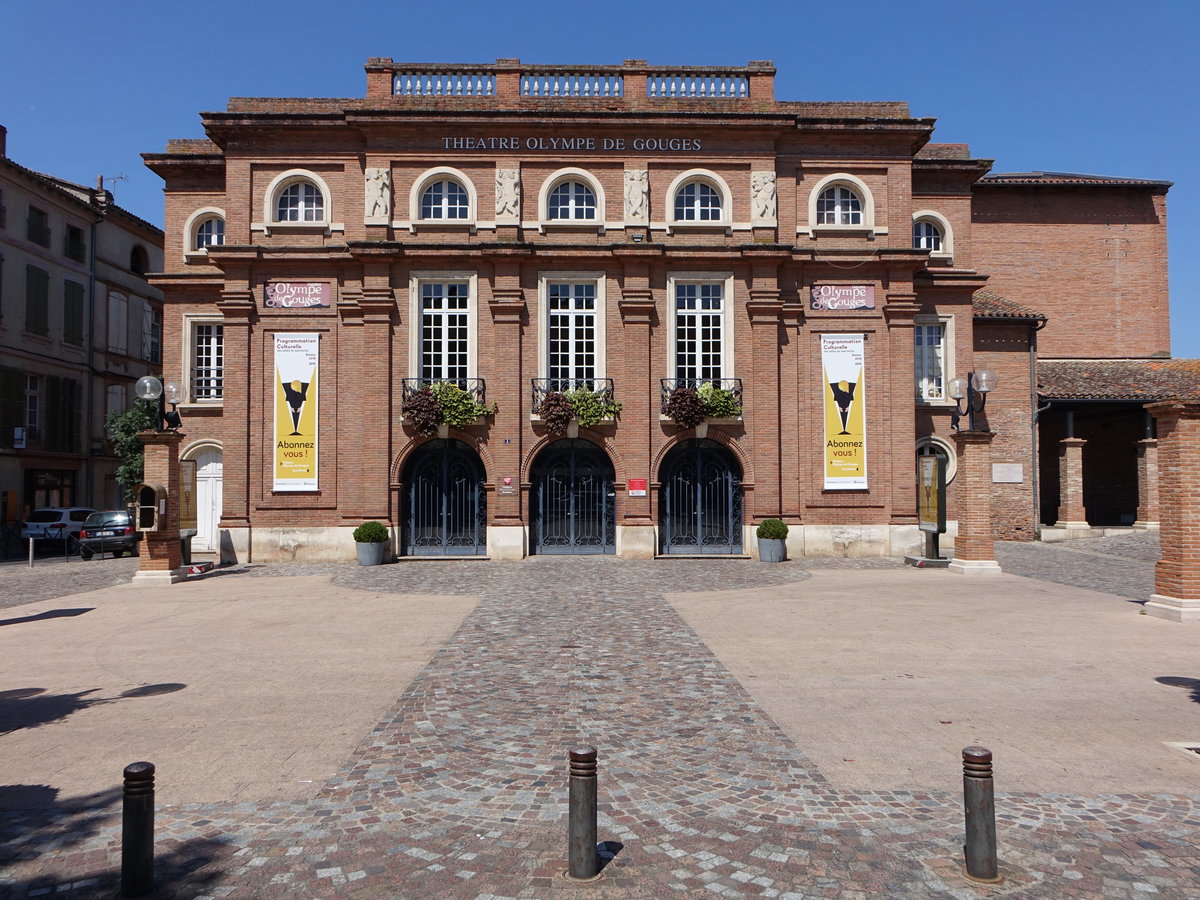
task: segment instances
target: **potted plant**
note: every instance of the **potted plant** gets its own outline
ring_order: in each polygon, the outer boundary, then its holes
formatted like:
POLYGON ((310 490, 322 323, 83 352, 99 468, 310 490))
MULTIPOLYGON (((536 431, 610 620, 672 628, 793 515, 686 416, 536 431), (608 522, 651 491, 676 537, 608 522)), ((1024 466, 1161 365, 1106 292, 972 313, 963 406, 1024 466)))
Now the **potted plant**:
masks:
POLYGON ((620 412, 622 405, 608 396, 606 392, 579 388, 564 392, 547 392, 538 407, 537 413, 550 432, 556 434, 569 432, 572 426, 592 427, 605 420, 613 418, 620 412))
POLYGON ((360 566, 378 565, 383 563, 389 544, 389 533, 387 527, 378 521, 368 521, 356 527, 353 533, 353 538, 356 543, 357 561, 360 566))
POLYGON ((707 419, 724 419, 737 418, 742 415, 742 407, 735 393, 710 382, 705 382, 698 387, 680 386, 671 391, 664 408, 664 414, 676 422, 680 428, 697 428, 697 436, 704 437, 707 419))
POLYGON ((787 525, 778 518, 769 518, 762 521, 757 527, 757 535, 760 560, 768 562, 783 562, 786 558, 786 539, 789 530, 787 525))
POLYGON ((483 417, 498 412, 496 403, 489 407, 477 401, 472 393, 451 382, 437 382, 409 395, 404 402, 403 413, 406 420, 420 435, 431 436, 438 433, 442 426, 467 427, 483 417))

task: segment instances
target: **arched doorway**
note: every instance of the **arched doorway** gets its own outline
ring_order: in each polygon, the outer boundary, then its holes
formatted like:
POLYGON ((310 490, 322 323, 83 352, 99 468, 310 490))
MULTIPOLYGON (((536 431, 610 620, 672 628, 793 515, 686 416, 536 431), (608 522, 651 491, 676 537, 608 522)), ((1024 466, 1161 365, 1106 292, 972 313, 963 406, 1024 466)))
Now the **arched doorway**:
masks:
POLYGON ((219 548, 219 532, 218 528, 222 513, 223 483, 223 457, 221 448, 208 446, 195 452, 188 457, 196 462, 196 507, 197 533, 192 539, 191 550, 201 552, 217 552, 219 548))
POLYGON ((661 548, 662 554, 730 554, 742 552, 742 494, 740 468, 732 455, 721 445, 708 439, 691 439, 674 448, 663 462, 660 493, 661 548))
POLYGON ((615 552, 615 509, 614 470, 610 461, 601 449, 582 439, 565 439, 553 443, 540 454, 533 468, 531 502, 532 551, 536 554, 611 554, 615 552))
POLYGON ((403 551, 405 555, 482 555, 486 553, 486 501, 484 468, 475 451, 462 441, 437 439, 426 443, 417 450, 406 466, 403 478, 406 488, 404 494, 405 509, 401 512, 403 551))

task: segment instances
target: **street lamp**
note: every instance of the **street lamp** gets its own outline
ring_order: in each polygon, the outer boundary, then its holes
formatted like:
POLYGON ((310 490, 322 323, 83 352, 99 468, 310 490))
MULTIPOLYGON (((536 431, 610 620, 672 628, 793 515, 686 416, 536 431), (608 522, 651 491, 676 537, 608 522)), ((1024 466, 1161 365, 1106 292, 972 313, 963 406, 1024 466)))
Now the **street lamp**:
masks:
POLYGON ((183 397, 179 384, 172 382, 163 383, 156 377, 147 374, 137 381, 135 387, 136 396, 140 399, 157 403, 156 431, 177 430, 181 425, 181 417, 177 410, 177 405, 183 397), (166 403, 170 403, 171 410, 166 412, 166 403))
POLYGON ((951 419, 951 427, 956 431, 960 430, 959 425, 961 416, 966 414, 968 418, 968 431, 976 432, 975 413, 983 411, 986 403, 986 396, 997 385, 997 376, 992 370, 984 369, 973 373, 969 372, 966 377, 955 377, 949 381, 949 394, 957 403, 951 419), (965 397, 966 408, 961 404, 965 397))

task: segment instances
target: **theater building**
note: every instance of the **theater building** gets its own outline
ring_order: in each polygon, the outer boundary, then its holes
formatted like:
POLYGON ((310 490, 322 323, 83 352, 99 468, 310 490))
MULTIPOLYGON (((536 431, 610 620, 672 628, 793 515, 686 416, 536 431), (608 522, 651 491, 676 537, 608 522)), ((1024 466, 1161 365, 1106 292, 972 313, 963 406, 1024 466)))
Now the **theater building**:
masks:
MULTIPOLYGON (((933 144, 934 119, 913 117, 904 103, 778 102, 769 62, 735 68, 527 65, 511 59, 469 67, 368 60, 363 99, 231 99, 225 112, 202 113, 204 139, 174 141, 144 159, 165 180, 166 242, 164 271, 166 376, 184 385, 182 456, 198 460, 202 544, 240 561, 350 559, 353 527, 369 519, 388 524, 397 556, 607 553, 628 556, 755 553, 754 525, 771 516, 788 522, 791 555, 896 555, 918 551, 916 457, 933 453, 947 462, 951 521, 960 487, 953 379, 989 369, 996 377, 975 427, 992 433, 986 475, 996 536, 1029 540, 1060 505, 1039 465, 1039 417, 1067 415, 1038 396, 1040 358, 1149 360, 1168 355, 1164 181, 995 175, 963 145, 933 144)), ((1137 516, 1136 459, 1143 431, 1121 432, 1136 488, 1119 516, 1137 516)), ((1117 412, 1142 424, 1140 403, 1117 412)))

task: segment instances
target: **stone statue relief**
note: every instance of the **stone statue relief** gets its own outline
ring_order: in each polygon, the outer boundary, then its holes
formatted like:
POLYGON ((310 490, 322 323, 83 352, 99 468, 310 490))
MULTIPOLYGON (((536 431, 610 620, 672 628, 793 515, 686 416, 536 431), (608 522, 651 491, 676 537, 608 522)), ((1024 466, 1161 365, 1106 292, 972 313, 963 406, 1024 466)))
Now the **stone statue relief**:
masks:
POLYGON ((625 217, 626 221, 644 221, 646 218, 648 198, 648 172, 644 170, 625 170, 624 175, 624 191, 625 217))
POLYGON ((757 223, 774 222, 777 217, 777 204, 776 173, 772 171, 760 171, 752 174, 752 220, 757 223))
POLYGON ((386 222, 390 219, 391 211, 391 174, 389 168, 366 168, 365 173, 365 201, 366 219, 370 222, 386 222))
POLYGON ((496 219, 519 220, 520 212, 521 190, 519 169, 496 169, 496 219))

